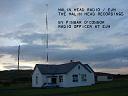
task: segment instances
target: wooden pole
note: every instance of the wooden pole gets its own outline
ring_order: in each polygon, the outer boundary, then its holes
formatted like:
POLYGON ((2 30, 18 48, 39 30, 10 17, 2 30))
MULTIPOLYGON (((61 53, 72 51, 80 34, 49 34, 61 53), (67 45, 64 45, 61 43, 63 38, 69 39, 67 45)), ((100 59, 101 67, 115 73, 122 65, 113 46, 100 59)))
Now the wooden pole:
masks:
POLYGON ((20 44, 18 47, 18 69, 19 71, 19 66, 20 54, 20 44))

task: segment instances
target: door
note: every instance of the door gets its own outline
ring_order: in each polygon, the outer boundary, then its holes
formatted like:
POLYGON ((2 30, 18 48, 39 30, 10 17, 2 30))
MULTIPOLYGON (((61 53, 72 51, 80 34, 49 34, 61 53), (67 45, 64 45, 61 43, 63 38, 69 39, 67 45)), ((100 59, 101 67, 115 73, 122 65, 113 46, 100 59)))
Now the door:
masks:
POLYGON ((54 76, 54 78, 51 78, 51 82, 54 84, 58 83, 57 82, 57 80, 54 76))

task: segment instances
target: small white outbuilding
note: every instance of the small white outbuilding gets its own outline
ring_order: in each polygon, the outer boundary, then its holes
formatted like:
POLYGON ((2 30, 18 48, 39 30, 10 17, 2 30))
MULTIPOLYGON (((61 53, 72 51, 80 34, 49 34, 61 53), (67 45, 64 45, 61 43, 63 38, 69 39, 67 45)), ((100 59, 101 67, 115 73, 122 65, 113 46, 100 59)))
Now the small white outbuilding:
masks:
POLYGON ((82 64, 82 63, 78 61, 79 62, 75 62, 71 61, 71 62, 63 64, 57 65, 40 64, 36 64, 35 69, 34 67, 34 71, 32 75, 32 87, 43 87, 44 84, 49 83, 55 84, 59 86, 60 87, 70 87, 85 86, 89 86, 95 84, 95 81, 94 72, 91 67, 87 64, 82 64))
POLYGON ((98 82, 111 81, 113 80, 113 74, 105 73, 99 72, 95 72, 95 81, 98 82))

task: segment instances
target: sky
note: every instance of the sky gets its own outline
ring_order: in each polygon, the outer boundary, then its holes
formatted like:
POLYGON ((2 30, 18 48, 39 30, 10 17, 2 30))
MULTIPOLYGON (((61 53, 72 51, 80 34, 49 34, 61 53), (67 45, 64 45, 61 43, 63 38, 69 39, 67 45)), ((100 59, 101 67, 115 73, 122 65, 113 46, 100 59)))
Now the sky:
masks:
POLYGON ((128 5, 128 0, 112 0, 108 2, 108 0, 0 0, 0 70, 11 70, 17 68, 17 51, 18 45, 21 45, 20 60, 20 69, 33 69, 36 64, 46 64, 46 25, 45 27, 46 6, 44 5, 48 4, 48 23, 49 45, 49 64, 61 64, 69 62, 70 60, 79 61, 85 64, 89 64, 95 71, 106 72, 118 74, 128 74, 128 31, 128 5), (76 17, 68 16, 64 17, 58 15, 58 8, 80 8, 78 7, 87 8, 115 8, 118 10, 123 10, 125 16, 105 16, 101 17, 95 16, 91 17, 76 17), (102 29, 102 28, 97 29, 91 28, 93 29, 73 29, 75 28, 67 29, 62 29, 58 28, 57 21, 60 20, 87 20, 85 19, 92 20, 104 20, 108 24, 112 26, 111 28, 102 29))

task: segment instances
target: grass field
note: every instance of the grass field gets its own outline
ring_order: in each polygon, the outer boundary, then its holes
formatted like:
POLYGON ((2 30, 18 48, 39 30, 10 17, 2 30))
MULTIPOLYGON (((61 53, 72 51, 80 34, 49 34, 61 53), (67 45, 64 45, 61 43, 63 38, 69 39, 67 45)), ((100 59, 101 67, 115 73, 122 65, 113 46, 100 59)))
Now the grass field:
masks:
POLYGON ((84 87, 68 88, 61 88, 45 89, 39 89, 31 88, 31 86, 27 84, 26 85, 24 84, 20 85, 22 84, 16 85, 11 85, 7 87, 1 85, 0 88, 0 96, 128 96, 128 80, 117 80, 119 81, 114 81, 103 83, 97 84, 93 86, 84 87))

